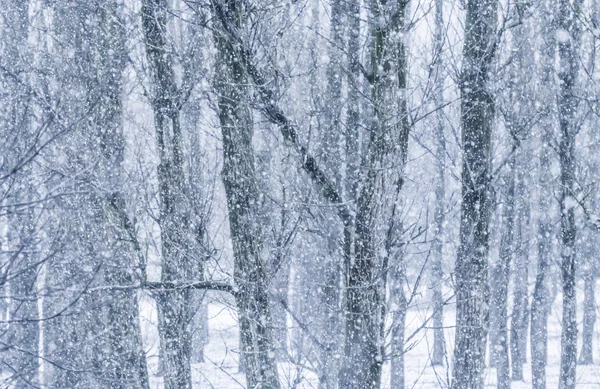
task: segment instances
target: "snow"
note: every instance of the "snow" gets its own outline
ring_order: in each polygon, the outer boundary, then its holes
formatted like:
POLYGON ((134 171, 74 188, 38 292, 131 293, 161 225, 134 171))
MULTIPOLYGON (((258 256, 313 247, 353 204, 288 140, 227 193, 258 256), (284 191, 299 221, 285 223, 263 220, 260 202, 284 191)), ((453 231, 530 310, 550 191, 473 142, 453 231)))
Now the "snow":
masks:
POLYGON ((556 32, 556 37, 559 43, 564 43, 568 42, 571 38, 569 32, 563 29, 558 29, 556 32))
MULTIPOLYGON (((210 341, 205 350, 205 362, 192 365, 193 379, 196 388, 230 389, 245 388, 245 375, 238 372, 239 355, 237 317, 235 308, 223 302, 216 301, 209 304, 209 321, 210 341)), ((424 330, 414 337, 414 342, 406 345, 407 351, 405 361, 406 387, 427 389, 447 388, 452 371, 446 366, 430 366, 429 355, 433 346, 433 330, 424 330)), ((554 301, 548 323, 548 343, 547 388, 557 388, 560 369, 560 353, 562 296, 559 292, 554 301)), ((143 299, 142 322, 146 334, 145 343, 148 354, 152 389, 162 389, 162 378, 156 376, 158 358, 157 351, 156 312, 150 299, 143 299)), ((289 363, 280 363, 278 368, 283 388, 311 389, 319 387, 317 376, 307 368, 289 363)), ((600 389, 600 331, 597 325, 594 340, 594 357, 597 364, 588 366, 577 365, 577 389, 600 389)), ((413 308, 408 312, 406 334, 410 335, 420 327, 424 319, 429 314, 426 309, 413 308)), ((530 358, 528 346, 527 362, 524 366, 524 381, 516 381, 512 383, 511 389, 524 389, 531 388, 530 358)), ((485 373, 485 388, 496 388, 496 370, 489 367, 485 373)), ((390 372, 389 362, 384 365, 382 384, 382 389, 389 389, 390 372)), ((448 327, 445 332, 447 350, 453 350, 454 328, 448 327)), ((455 313, 451 304, 445 311, 444 324, 454 323, 455 313)), ((578 288, 579 303, 578 312, 580 327, 582 318, 583 283, 578 288)), ((597 300, 600 301, 600 288, 596 287, 597 300)), ((451 360, 451 354, 446 357, 451 360)))

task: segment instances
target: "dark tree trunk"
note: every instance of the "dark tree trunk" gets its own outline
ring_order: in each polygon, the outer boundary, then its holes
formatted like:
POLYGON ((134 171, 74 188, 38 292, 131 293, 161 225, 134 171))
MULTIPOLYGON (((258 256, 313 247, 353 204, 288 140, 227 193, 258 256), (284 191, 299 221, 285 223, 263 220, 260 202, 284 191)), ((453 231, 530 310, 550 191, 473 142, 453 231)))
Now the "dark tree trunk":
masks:
POLYGON ((271 284, 271 309, 273 321, 274 341, 274 345, 277 351, 277 357, 280 361, 286 359, 288 354, 287 342, 288 338, 287 323, 287 312, 286 307, 289 306, 288 298, 290 279, 291 261, 283 259, 282 264, 277 273, 273 275, 274 278, 271 284))
MULTIPOLYGON (((194 262, 192 252, 194 239, 190 217, 183 163, 180 118, 180 95, 176 84, 172 58, 169 53, 166 37, 168 6, 167 0, 143 0, 141 13, 144 37, 153 88, 153 94, 151 101, 154 112, 154 118, 159 161, 157 176, 160 207, 161 251, 161 281, 180 283, 195 281, 202 277, 202 273, 194 262)), ((187 290, 165 290, 157 292, 157 303, 164 372, 164 381, 165 389, 190 389, 192 384, 190 363, 191 353, 191 334, 189 330, 191 291, 187 290)))
MULTIPOLYGON (((365 175, 357 202, 357 211, 355 223, 355 257, 348 270, 347 276, 345 351, 344 363, 340 372, 339 387, 351 389, 371 389, 380 387, 384 340, 382 336, 385 304, 386 276, 382 278, 380 269, 385 265, 376 248, 377 201, 381 188, 381 170, 384 160, 393 153, 400 158, 400 169, 398 173, 396 192, 402 188, 402 166, 406 156, 409 126, 404 95, 406 86, 406 56, 404 44, 398 39, 403 27, 407 1, 399 1, 394 8, 386 2, 372 0, 371 11, 374 20, 389 20, 373 27, 371 38, 372 74, 371 95, 374 108, 367 151, 364 164, 365 175), (389 109, 400 103, 399 117, 393 117, 389 109), (396 90, 402 95, 398 102, 390 99, 396 90), (391 140, 397 147, 396 151, 388 145, 391 140), (395 119, 398 124, 391 124, 395 119)), ((396 339, 402 343, 394 346, 397 350, 403 348, 403 336, 398 336, 404 329, 403 319, 395 316, 396 339)), ((394 266, 402 266, 402 261, 395 261, 394 266)), ((403 368, 403 364, 393 363, 396 368, 403 368)), ((396 372, 397 376, 402 376, 404 372, 396 372)), ((392 300, 402 297, 393 296, 392 300)))
POLYGON ((214 37, 217 55, 215 88, 218 94, 219 117, 223 141, 223 153, 224 159, 222 178, 225 188, 229 212, 229 222, 234 255, 234 277, 238 289, 236 295, 239 319, 242 357, 246 374, 247 388, 280 389, 272 330, 273 323, 270 310, 267 272, 265 259, 263 221, 259 190, 255 171, 254 152, 252 145, 253 125, 251 113, 245 102, 250 98, 246 73, 242 63, 238 37, 233 38, 227 33, 235 30, 237 34, 243 29, 246 10, 241 1, 229 0, 222 3, 216 1, 212 3, 216 19, 214 37))
POLYGON ((487 309, 489 297, 487 272, 489 244, 490 195, 491 135, 494 110, 493 99, 487 90, 490 68, 494 53, 497 18, 497 2, 493 0, 470 0, 467 5, 465 32, 464 55, 461 84, 461 116, 463 155, 461 220, 460 225, 460 242, 455 269, 456 287, 455 291, 457 304, 453 378, 452 389, 480 389, 483 385, 487 331, 487 309))
MULTIPOLYGON (((98 138, 102 158, 98 178, 107 194, 99 193, 100 197, 96 205, 101 216, 101 232, 97 234, 99 237, 106 236, 103 243, 107 242, 114 254, 110 264, 104 272, 104 279, 107 285, 131 285, 134 281, 134 269, 142 263, 136 263, 140 249, 130 243, 131 234, 135 234, 132 224, 128 219, 124 195, 125 177, 124 165, 125 153, 125 143, 122 118, 123 105, 121 96, 122 92, 122 77, 125 66, 125 31, 121 29, 117 2, 106 2, 103 7, 98 7, 96 14, 96 40, 98 56, 94 56, 97 62, 92 64, 92 68, 96 70, 96 79, 101 93, 94 123, 94 133, 98 138), (117 238, 105 231, 113 230, 105 226, 115 226, 117 238)), ((105 359, 100 363, 103 368, 98 380, 107 382, 115 388, 149 388, 149 381, 146 358, 143 347, 140 323, 138 298, 136 290, 116 290, 103 293, 106 306, 106 322, 105 327, 107 350, 98 353, 105 359)))
POLYGON ((560 32, 560 39, 558 39, 558 51, 560 64, 557 70, 560 89, 557 97, 560 134, 559 148, 560 174, 560 194, 561 258, 561 268, 563 295, 563 307, 561 349, 561 362, 559 384, 559 389, 574 389, 576 385, 577 340, 575 246, 576 233, 575 214, 575 185, 576 181, 575 172, 575 137, 578 130, 576 120, 578 101, 575 91, 579 65, 577 55, 580 37, 580 33, 578 25, 581 1, 577 0, 573 3, 567 0, 559 0, 557 26, 560 32))

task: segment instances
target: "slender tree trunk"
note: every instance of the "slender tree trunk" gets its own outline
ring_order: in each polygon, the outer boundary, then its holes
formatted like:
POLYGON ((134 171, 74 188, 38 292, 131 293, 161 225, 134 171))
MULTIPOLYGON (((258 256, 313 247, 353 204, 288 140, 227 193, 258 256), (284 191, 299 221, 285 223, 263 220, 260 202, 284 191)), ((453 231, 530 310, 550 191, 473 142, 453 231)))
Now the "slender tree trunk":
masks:
POLYGON ((559 384, 559 389, 574 389, 576 385, 577 341, 575 246, 576 233, 575 214, 575 143, 575 137, 578 130, 576 123, 576 117, 578 105, 578 99, 575 95, 575 91, 579 66, 577 57, 580 35, 578 24, 581 1, 577 0, 573 3, 567 0, 560 0, 558 9, 557 28, 558 51, 560 64, 557 70, 559 79, 560 90, 557 98, 560 134, 559 149, 561 194, 560 198, 561 254, 561 268, 563 295, 563 309, 561 347, 561 362, 559 384))
POLYGON ((405 353, 404 349, 405 337, 405 329, 407 308, 407 302, 403 285, 405 279, 404 270, 402 269, 403 263, 394 263, 390 269, 389 281, 390 295, 392 297, 390 313, 392 318, 391 341, 391 378, 390 387, 397 389, 405 389, 405 353))
POLYGON ((582 347, 578 363, 581 365, 586 365, 593 364, 593 349, 594 327, 596 320, 596 313, 595 286, 596 280, 593 273, 593 269, 588 269, 584 276, 584 314, 582 334, 582 347))
MULTIPOLYGON (((529 325, 528 289, 529 281, 529 237, 528 232, 530 228, 530 205, 528 196, 530 163, 527 155, 520 151, 517 155, 517 163, 518 169, 516 194, 517 216, 515 230, 515 271, 513 275, 514 294, 511 327, 511 356, 512 380, 523 380, 523 366, 526 362, 526 355, 527 337, 529 325)), ((520 128, 521 135, 526 136, 520 128)))
MULTIPOLYGON (((402 224, 395 218, 400 206, 399 197, 403 186, 404 174, 404 168, 408 154, 408 138, 411 126, 409 118, 407 95, 408 68, 407 49, 402 39, 394 38, 406 33, 405 28, 405 20, 409 2, 404 0, 397 1, 394 17, 398 19, 396 23, 389 26, 390 31, 383 34, 383 39, 389 39, 388 45, 396 54, 391 56, 390 60, 395 63, 398 86, 397 113, 398 117, 393 119, 398 123, 392 127, 392 137, 395 141, 397 152, 390 152, 391 157, 398 167, 393 176, 396 183, 387 191, 394 191, 395 201, 392 205, 391 217, 388 223, 388 233, 385 243, 387 255, 393 257, 383 262, 389 267, 391 281, 390 290, 392 329, 391 386, 400 389, 405 387, 405 330, 408 305, 403 285, 405 281, 405 259, 403 250, 392 247, 392 237, 396 234, 400 234, 402 224)), ((385 59, 383 63, 384 68, 388 66, 385 59)), ((382 104, 386 104, 386 100, 382 100, 382 104)))
POLYGON ((494 109, 493 100, 487 89, 491 62, 494 56, 494 47, 496 36, 497 12, 497 2, 493 0, 469 0, 467 6, 463 66, 461 84, 461 116, 463 155, 461 220, 460 227, 460 241, 455 270, 457 311, 452 389, 479 389, 483 387, 483 373, 485 365, 485 356, 487 332, 487 309, 489 297, 487 272, 489 244, 490 196, 491 135, 494 109))
POLYGON ((443 63, 442 57, 443 53, 444 39, 443 0, 435 0, 435 51, 437 72, 436 77, 436 103, 438 111, 436 115, 436 164, 438 179, 435 191, 435 212, 434 216, 435 230, 435 235, 432 250, 433 254, 430 271, 430 287, 432 291, 434 339, 431 361, 432 365, 443 365, 445 356, 445 344, 443 322, 443 296, 442 292, 443 282, 443 247, 445 216, 445 190, 446 148, 444 129, 444 117, 442 107, 444 103, 443 92, 444 88, 443 63))
POLYGON ((204 363, 204 347, 208 344, 209 340, 208 315, 208 301, 205 293, 202 293, 202 295, 197 297, 194 306, 198 307, 193 317, 193 322, 191 352, 191 363, 204 363))
MULTIPOLYGON (((517 247, 515 258, 515 263, 513 275, 513 307, 511 319, 511 328, 510 345, 511 363, 512 381, 523 381, 523 364, 527 361, 525 360, 526 346, 526 339, 528 324, 528 298, 527 294, 528 280, 528 269, 527 242, 523 237, 524 231, 528 226, 528 209, 524 209, 524 185, 522 185, 522 177, 519 177, 519 185, 518 196, 519 200, 518 211, 518 216, 515 228, 516 232, 515 247, 517 247)), ((522 176, 521 171, 519 175, 522 176)))
POLYGON ((546 0, 541 8, 540 20, 544 20, 541 30, 542 44, 540 49, 541 67, 540 94, 539 98, 540 104, 544 108, 541 113, 541 132, 538 175, 538 184, 540 188, 539 203, 539 218, 537 230, 538 261, 537 271, 531 306, 530 344, 531 354, 532 389, 546 389, 546 369, 548 349, 547 323, 551 304, 550 291, 548 283, 550 260, 552 253, 552 239, 555 234, 551 217, 552 211, 552 200, 548 194, 551 193, 551 144, 553 136, 554 90, 554 61, 556 50, 554 18, 555 8, 555 0, 546 0))
POLYGON ((262 389, 279 389, 280 385, 275 357, 275 350, 272 332, 272 318, 270 314, 267 272, 263 245, 264 233, 261 229, 263 223, 260 206, 260 198, 255 170, 252 142, 253 125, 251 112, 246 104, 249 98, 248 84, 246 72, 238 55, 241 48, 234 46, 239 43, 227 35, 227 31, 240 31, 244 28, 245 13, 248 12, 240 0, 229 0, 222 3, 216 1, 212 3, 217 21, 214 32, 215 45, 217 49, 217 57, 215 86, 218 96, 219 117, 223 141, 224 162, 222 176, 228 202, 230 231, 233 245, 234 259, 234 277, 238 289, 236 295, 240 326, 242 353, 246 375, 247 387, 262 389))
POLYGON ((375 191, 375 171, 372 167, 359 197, 358 210, 356 221, 356 257, 348 275, 348 286, 346 302, 346 331, 344 367, 341 372, 340 388, 363 389, 379 388, 381 381, 381 368, 383 361, 382 348, 383 344, 380 338, 381 316, 381 310, 384 299, 383 288, 385 281, 376 278, 375 267, 376 254, 373 238, 374 208, 373 204, 375 191))
POLYGON ((510 388, 510 373, 508 339, 508 285, 510 277, 510 269, 514 251, 514 243, 515 215, 515 202, 516 159, 513 154, 508 167, 507 188, 503 208, 503 219, 504 225, 501 242, 499 260, 492 268, 490 316, 491 339, 491 358, 496 366, 497 387, 503 389, 510 388))
MULTIPOLYGON (((330 35, 332 43, 329 49, 329 56, 330 60, 327 70, 327 85, 324 109, 325 126, 322 136, 323 166, 335 182, 337 189, 341 192, 343 168, 341 143, 343 133, 341 119, 343 101, 342 96, 342 54, 346 48, 343 33, 345 21, 344 16, 344 1, 335 0, 331 2, 330 35)), ((341 339, 335 335, 340 333, 341 328, 340 317, 340 281, 341 271, 340 256, 341 252, 337 249, 338 227, 339 221, 328 222, 330 231, 326 238, 327 242, 326 259, 319 268, 319 272, 323 274, 324 285, 319 294, 320 304, 324 309, 323 338, 323 347, 320 358, 321 362, 321 367, 319 384, 321 389, 332 389, 336 387, 339 367, 339 359, 341 339)), ((334 213, 332 217, 338 219, 334 213)))
POLYGON ((359 43, 361 23, 360 12, 361 0, 348 0, 346 3, 347 16, 348 44, 348 100, 345 145, 346 168, 345 181, 346 185, 345 190, 347 201, 355 201, 357 197, 358 179, 360 167, 360 149, 359 144, 360 130, 360 97, 361 93, 360 72, 360 41, 359 43))
MULTIPOLYGON (((362 87, 360 75, 360 54, 361 0, 348 0, 347 5, 348 35, 348 99, 345 144, 346 172, 344 189, 346 198, 351 204, 356 204, 358 197, 358 186, 361 167, 360 128, 360 107, 362 87)), ((343 250, 342 281, 346 289, 349 284, 350 271, 355 253, 356 208, 352 206, 352 210, 349 220, 343 222, 343 250)), ((346 382, 345 371, 341 369, 338 373, 338 387, 342 389, 342 384, 346 382)), ((347 307, 347 291, 340 306, 347 307)), ((348 342, 348 334, 344 333, 344 342, 348 342)), ((340 322, 347 327, 342 316, 340 322)), ((347 314, 342 309, 342 315, 347 314)), ((346 345, 344 351, 349 349, 346 345)))

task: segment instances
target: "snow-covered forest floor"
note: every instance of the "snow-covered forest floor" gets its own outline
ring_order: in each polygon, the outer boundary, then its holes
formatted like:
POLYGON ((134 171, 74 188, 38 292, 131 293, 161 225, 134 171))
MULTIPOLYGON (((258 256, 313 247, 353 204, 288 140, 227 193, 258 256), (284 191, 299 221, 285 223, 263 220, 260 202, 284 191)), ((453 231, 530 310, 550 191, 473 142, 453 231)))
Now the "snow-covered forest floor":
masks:
MULTIPOLYGON (((210 342, 205 349, 205 362, 192 365, 195 387, 205 389, 228 389, 245 388, 244 374, 238 371, 238 329, 235 309, 222 299, 216 298, 209 305, 209 320, 210 342)), ((451 372, 447 366, 439 367, 432 367, 428 360, 433 341, 433 331, 421 330, 406 346, 408 350, 406 354, 406 388, 447 388, 451 372)), ((548 343, 547 388, 558 388, 560 365, 562 294, 558 293, 554 301, 548 325, 548 343)), ((145 344, 148 355, 152 389, 162 389, 162 378, 157 377, 158 363, 158 342, 156 324, 156 312, 150 299, 144 299, 142 306, 142 324, 145 331, 145 344)), ((317 388, 317 378, 309 367, 292 364, 280 364, 280 376, 284 387, 302 389, 317 388)), ((594 338, 594 351, 595 365, 577 366, 577 389, 600 389, 600 332, 597 326, 594 338)), ((424 309, 413 308, 408 312, 406 334, 410 337, 430 314, 427 310, 428 304, 423 304, 424 309)), ((524 365, 524 381, 516 381, 511 384, 513 389, 531 388, 531 379, 528 344, 528 363, 524 365)), ((486 388, 496 388, 496 375, 494 369, 488 368, 485 375, 486 388)), ((578 320, 581 332, 583 287, 580 283, 578 290, 578 320)), ((448 327, 445 331, 446 342, 448 350, 453 350, 454 328, 448 327)), ((452 304, 445 309, 445 323, 454 323, 455 310, 452 304)), ((384 366, 382 388, 389 389, 389 362, 384 366)), ((292 331, 302 331, 289 317, 288 324, 292 331)), ((600 288, 596 288, 597 301, 600 301, 600 288)))

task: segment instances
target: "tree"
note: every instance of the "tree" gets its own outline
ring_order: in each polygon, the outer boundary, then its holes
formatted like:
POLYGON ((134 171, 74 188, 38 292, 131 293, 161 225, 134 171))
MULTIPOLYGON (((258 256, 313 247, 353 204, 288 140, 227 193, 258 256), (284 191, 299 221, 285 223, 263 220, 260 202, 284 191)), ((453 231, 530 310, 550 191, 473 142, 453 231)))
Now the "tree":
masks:
POLYGON ((554 0, 544 2, 538 9, 540 20, 544 21, 540 29, 542 44, 540 48, 541 65, 537 99, 542 107, 540 118, 540 129, 541 135, 538 141, 539 156, 538 169, 538 182, 540 194, 538 207, 540 216, 537 229, 537 242, 538 250, 537 271, 531 306, 531 324, 530 335, 532 387, 536 389, 546 389, 546 366, 548 353, 547 324, 551 301, 549 294, 549 269, 551 261, 552 249, 551 238, 553 234, 553 224, 551 216, 552 202, 547 193, 551 193, 551 148, 554 131, 554 116, 555 110, 553 93, 555 89, 554 78, 554 59, 556 51, 554 16, 554 0))
POLYGON ((492 269, 490 313, 490 325, 492 330, 490 336, 491 358, 496 367, 497 383, 498 388, 510 388, 509 350, 508 345, 509 336, 508 325, 508 286, 510 278, 510 268, 514 252, 514 237, 516 209, 515 201, 516 159, 514 154, 507 165, 506 190, 503 207, 503 232, 500 249, 500 257, 492 269))
POLYGON ((443 0, 435 0, 435 34, 434 38, 435 50, 434 54, 436 70, 435 102, 437 111, 435 129, 436 147, 436 155, 435 155, 438 180, 435 191, 436 202, 434 211, 435 235, 432 248, 433 254, 430 272, 431 276, 430 282, 432 291, 434 339, 431 361, 433 365, 443 365, 446 351, 445 344, 443 322, 443 292, 442 288, 443 266, 443 247, 445 216, 445 201, 446 187, 445 183, 446 157, 446 147, 444 117, 443 112, 444 98, 443 94, 444 88, 444 63, 443 59, 444 39, 444 25, 443 0))
POLYGON ((485 351, 487 332, 487 307, 489 298, 487 272, 489 242, 488 227, 490 216, 490 191, 491 135, 494 110, 493 100, 487 88, 491 64, 494 56, 496 41, 497 2, 493 0, 469 1, 467 7, 463 53, 463 66, 461 76, 461 115, 463 162, 461 181, 462 185, 462 198, 460 228, 460 244, 456 262, 455 275, 455 292, 457 304, 453 378, 452 387, 456 389, 477 389, 483 387, 483 371, 485 364, 485 351))
MULTIPOLYGON (((386 165, 392 158, 399 167, 391 175, 393 184, 385 189, 392 189, 396 199, 402 187, 403 162, 406 158, 409 130, 407 105, 405 95, 407 77, 406 50, 400 38, 400 33, 403 29, 406 10, 408 2, 388 3, 384 1, 372 0, 370 11, 375 22, 371 28, 371 73, 370 82, 373 105, 369 135, 363 167, 362 185, 357 198, 357 208, 355 221, 354 256, 347 273, 345 351, 346 357, 340 373, 339 387, 364 389, 378 387, 381 383, 381 370, 383 362, 383 309, 385 300, 386 278, 379 275, 381 269, 387 269, 387 262, 377 251, 381 236, 376 226, 380 216, 377 204, 383 190, 383 174, 390 176, 386 165), (390 107, 397 107, 393 96, 398 96, 399 114, 390 112, 390 107)), ((403 355, 404 335, 403 312, 393 312, 393 347, 392 374, 392 385, 403 385, 403 355)), ((400 288, 392 287, 393 299, 405 298, 400 288)), ((402 265, 401 260, 395 261, 388 262, 399 269, 402 265)), ((389 255, 394 255, 389 244, 385 244, 389 255)), ((398 226, 388 225, 394 235, 398 226)))
POLYGON ((214 1, 212 5, 216 17, 215 21, 214 40, 217 51, 217 64, 215 86, 218 97, 219 118, 223 140, 224 163, 222 177, 226 192, 229 215, 230 230, 234 253, 234 277, 237 287, 236 300, 238 309, 243 363, 246 374, 247 386, 268 389, 279 389, 280 385, 275 358, 275 350, 272 331, 272 321, 269 304, 267 266, 265 262, 264 242, 265 236, 261 228, 263 217, 255 169, 254 153, 252 144, 253 126, 251 112, 246 103, 249 96, 247 77, 236 36, 231 36, 231 30, 239 31, 245 27, 246 8, 239 0, 229 0, 223 3, 214 1))
MULTIPOLYGON (((201 261, 192 254, 197 242, 191 219, 188 192, 186 187, 187 179, 184 172, 180 111, 186 97, 187 90, 181 91, 176 84, 174 67, 166 36, 168 9, 167 0, 143 0, 141 13, 144 40, 152 85, 151 103, 154 113, 154 121, 159 161, 157 170, 160 211, 159 221, 161 234, 161 281, 165 283, 178 283, 183 284, 200 280, 203 276, 201 261)), ((194 311, 190 309, 191 290, 186 288, 178 290, 162 290, 157 292, 157 304, 159 312, 159 330, 161 339, 162 355, 165 371, 165 389, 192 388, 190 365, 192 338, 188 327, 194 311)))
POLYGON ((580 12, 581 2, 561 0, 558 4, 558 9, 556 25, 557 29, 558 53, 560 63, 557 72, 559 80, 559 89, 557 99, 560 136, 558 151, 560 166, 560 204, 561 252, 561 268, 563 295, 563 310, 561 344, 561 364, 559 384, 559 389, 574 389, 576 384, 577 340, 575 245, 576 233, 575 208, 576 203, 575 182, 575 138, 578 131, 577 118, 578 100, 575 94, 579 67, 577 55, 579 46, 580 32, 577 19, 580 12))

